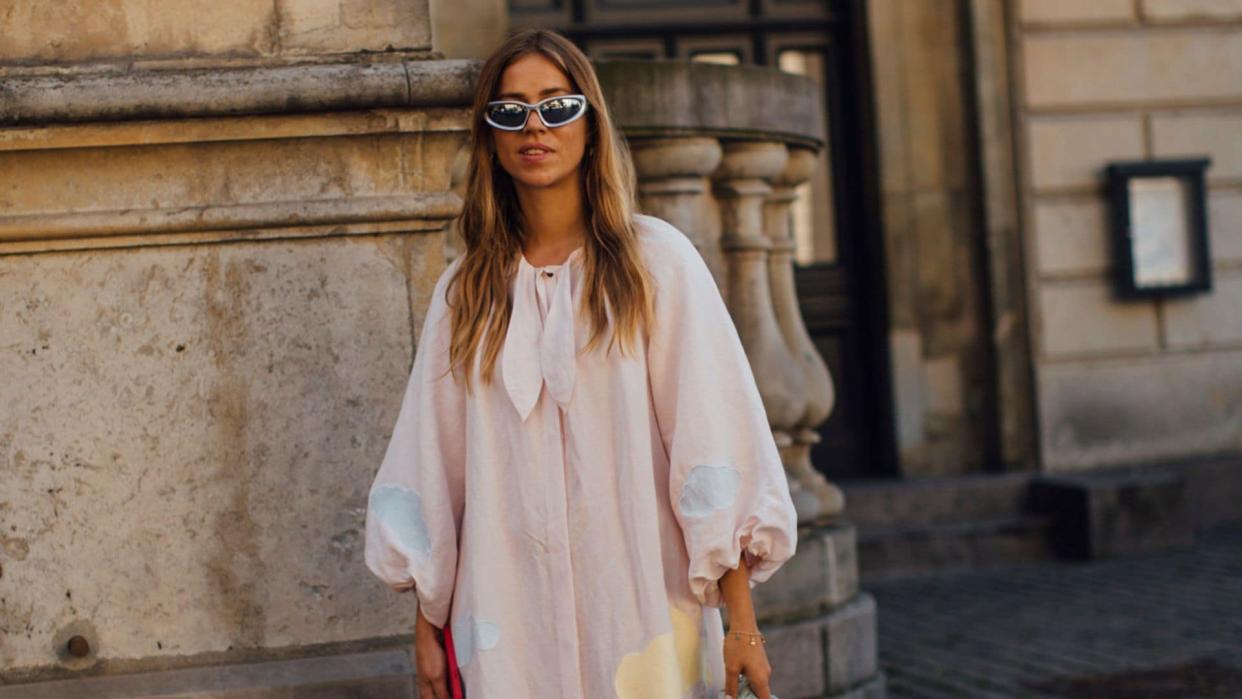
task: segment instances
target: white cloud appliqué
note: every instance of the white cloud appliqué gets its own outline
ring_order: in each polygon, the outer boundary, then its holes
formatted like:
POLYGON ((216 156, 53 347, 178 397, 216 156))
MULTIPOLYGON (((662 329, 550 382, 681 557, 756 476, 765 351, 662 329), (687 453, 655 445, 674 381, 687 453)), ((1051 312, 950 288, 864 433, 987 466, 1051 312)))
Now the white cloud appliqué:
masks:
POLYGON ((371 492, 369 506, 383 528, 403 547, 424 556, 430 553, 431 548, 427 525, 424 519, 421 499, 417 493, 407 487, 397 484, 387 484, 378 486, 371 492))
POLYGON ((682 515, 690 517, 700 517, 732 505, 739 487, 741 476, 735 468, 728 466, 715 466, 700 464, 692 468, 684 485, 678 506, 682 515))
POLYGON ((496 624, 467 615, 453 623, 452 630, 453 645, 457 664, 459 668, 468 663, 474 655, 474 650, 487 650, 496 646, 498 642, 500 633, 499 628, 496 624))

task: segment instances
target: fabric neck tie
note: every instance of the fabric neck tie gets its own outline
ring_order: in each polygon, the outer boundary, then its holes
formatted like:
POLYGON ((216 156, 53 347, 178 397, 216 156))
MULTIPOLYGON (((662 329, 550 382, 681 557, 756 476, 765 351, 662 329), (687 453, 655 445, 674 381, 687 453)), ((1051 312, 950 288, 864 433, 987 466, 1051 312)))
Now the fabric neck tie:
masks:
POLYGON ((502 369, 505 388, 521 419, 525 421, 538 400, 542 385, 546 383, 549 393, 562 409, 567 407, 572 396, 576 373, 575 307, 573 290, 575 279, 580 272, 580 260, 584 249, 580 247, 572 252, 563 264, 554 267, 553 288, 546 318, 541 319, 537 285, 544 282, 538 277, 544 272, 528 263, 520 253, 513 291, 513 309, 503 347, 502 369))

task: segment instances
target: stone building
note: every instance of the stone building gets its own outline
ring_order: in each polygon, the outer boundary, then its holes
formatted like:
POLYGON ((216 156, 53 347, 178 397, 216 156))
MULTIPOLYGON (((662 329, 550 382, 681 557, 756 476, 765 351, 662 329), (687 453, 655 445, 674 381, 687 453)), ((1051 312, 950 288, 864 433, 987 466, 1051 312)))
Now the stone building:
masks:
POLYGON ((804 524, 797 558, 755 593, 783 697, 883 697, 868 576, 1054 555, 1102 556, 1191 543, 1195 527, 1242 515, 1242 261, 1242 8, 1234 0, 393 0, 0 1, 0 405, 0 696, 276 696, 299 688, 324 695, 411 696, 407 644, 413 615, 361 569, 360 530, 366 488, 383 451, 432 285, 453 248, 467 110, 478 60, 518 26, 560 29, 594 57, 639 169, 642 207, 682 226, 714 269, 754 364, 804 524), (1211 290, 1187 295, 1120 298, 1105 167, 1117 161, 1210 158, 1206 172, 1211 290))

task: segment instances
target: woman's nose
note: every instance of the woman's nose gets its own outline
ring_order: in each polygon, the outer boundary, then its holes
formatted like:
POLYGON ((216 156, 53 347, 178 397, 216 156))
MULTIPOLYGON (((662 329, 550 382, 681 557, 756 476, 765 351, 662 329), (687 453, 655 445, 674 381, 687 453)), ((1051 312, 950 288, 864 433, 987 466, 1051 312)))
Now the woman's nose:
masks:
POLYGON ((533 109, 528 111, 527 116, 527 120, 524 126, 524 131, 543 130, 546 128, 538 114, 533 109))

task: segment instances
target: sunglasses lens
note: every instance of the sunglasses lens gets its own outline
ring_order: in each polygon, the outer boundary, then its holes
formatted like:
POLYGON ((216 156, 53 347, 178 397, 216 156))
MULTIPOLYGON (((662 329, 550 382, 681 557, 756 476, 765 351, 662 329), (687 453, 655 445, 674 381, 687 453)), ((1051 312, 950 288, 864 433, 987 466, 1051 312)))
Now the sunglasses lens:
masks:
POLYGON ((553 126, 568 122, 582 112, 586 104, 585 100, 577 97, 562 97, 547 101, 541 108, 541 113, 545 121, 549 126, 553 126))
POLYGON ((503 127, 515 128, 521 126, 525 123, 527 115, 527 111, 525 107, 519 104, 511 103, 502 103, 488 107, 487 111, 487 115, 491 121, 503 127))

